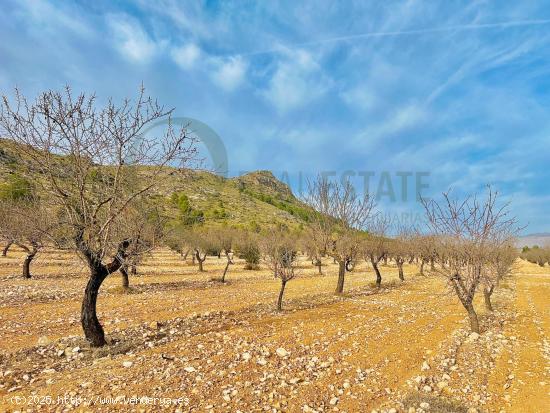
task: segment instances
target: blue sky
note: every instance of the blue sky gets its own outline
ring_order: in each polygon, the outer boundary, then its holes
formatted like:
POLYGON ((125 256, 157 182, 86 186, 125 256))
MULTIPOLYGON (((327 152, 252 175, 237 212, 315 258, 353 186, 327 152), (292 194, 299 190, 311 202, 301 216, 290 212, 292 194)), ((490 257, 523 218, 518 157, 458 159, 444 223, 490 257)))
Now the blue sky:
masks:
POLYGON ((451 187, 458 193, 475 192, 492 183, 512 204, 513 210, 528 232, 549 231, 550 171, 548 158, 550 143, 550 2, 366 1, 257 2, 173 1, 21 1, 3 0, 0 15, 0 91, 9 95, 16 84, 30 97, 40 91, 69 84, 76 90, 95 91, 100 99, 134 97, 141 83, 161 102, 176 109, 175 114, 201 120, 215 130, 227 146, 231 174, 268 168, 298 191, 300 172, 304 178, 323 171, 333 171, 337 178, 348 171, 358 186, 363 184, 362 172, 373 172, 370 190, 388 193, 388 180, 396 193, 396 200, 386 195, 379 199, 380 208, 397 217, 422 212, 413 195, 402 201, 400 172, 412 173, 407 192, 414 194, 416 174, 428 173, 424 195, 435 195, 451 187))

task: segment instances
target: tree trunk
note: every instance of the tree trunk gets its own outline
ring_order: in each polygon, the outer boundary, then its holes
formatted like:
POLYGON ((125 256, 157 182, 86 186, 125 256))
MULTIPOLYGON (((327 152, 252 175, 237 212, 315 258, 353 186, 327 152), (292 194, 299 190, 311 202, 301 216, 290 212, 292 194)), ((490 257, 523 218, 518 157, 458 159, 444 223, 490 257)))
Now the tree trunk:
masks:
POLYGON ((96 268, 91 268, 91 274, 85 289, 81 310, 81 322, 84 332, 86 338, 92 347, 100 347, 106 344, 104 331, 97 317, 96 309, 98 293, 102 283, 108 274, 107 270, 104 266, 96 268))
POLYGON ((342 294, 343 292, 345 277, 346 268, 346 264, 345 260, 339 262, 339 269, 338 280, 336 289, 336 293, 338 294, 342 294))
POLYGON ((281 283, 281 287, 278 298, 277 305, 277 311, 282 311, 282 302, 285 288, 286 284, 286 281, 282 281, 281 283))
POLYGON ((424 273, 424 269, 425 261, 423 260, 421 260, 420 267, 420 275, 424 276, 425 275, 424 273))
POLYGON ((477 315, 473 306, 474 305, 470 303, 470 304, 465 305, 465 307, 468 313, 471 330, 471 331, 479 334, 480 332, 478 319, 477 315))
POLYGON ((399 279, 402 281, 406 280, 404 279, 403 262, 397 260, 397 264, 399 273, 399 279))
POLYGON ((226 274, 228 270, 231 263, 230 259, 228 259, 226 265, 221 279, 222 283, 225 283, 225 280, 226 274))
POLYGON ((136 274, 137 276, 137 266, 136 264, 132 264, 130 268, 130 274, 135 276, 136 274))
POLYGON ((204 271, 203 266, 203 262, 204 262, 206 258, 206 253, 202 259, 201 260, 200 254, 197 250, 196 253, 196 257, 198 264, 200 273, 204 271))
POLYGON ((128 289, 129 287, 129 278, 127 270, 127 267, 123 265, 124 266, 121 266, 119 270, 121 274, 122 278, 122 286, 124 289, 128 289))
POLYGON ((4 248, 2 252, 2 257, 6 257, 7 255, 7 253, 13 243, 13 241, 8 241, 8 242, 4 248))
POLYGON ((483 292, 484 294, 484 298, 485 306, 487 310, 492 312, 493 310, 491 299, 492 291, 492 289, 484 288, 483 292))
POLYGON ((23 278, 30 279, 31 277, 30 269, 30 265, 36 254, 36 250, 32 252, 28 253, 24 261, 23 266, 23 278))
POLYGON ((383 259, 384 261, 384 265, 387 266, 388 264, 388 257, 386 256, 385 255, 383 259))
POLYGON ((378 267, 378 263, 377 263, 374 261, 372 261, 372 265, 376 275, 376 284, 377 288, 380 288, 382 280, 382 277, 380 271, 378 267))
POLYGON ((317 260, 318 274, 321 275, 322 275, 322 263, 321 259, 319 259, 317 260))
POLYGON ((435 262, 434 258, 431 258, 430 261, 430 267, 431 271, 435 271, 435 264, 434 260, 435 262))

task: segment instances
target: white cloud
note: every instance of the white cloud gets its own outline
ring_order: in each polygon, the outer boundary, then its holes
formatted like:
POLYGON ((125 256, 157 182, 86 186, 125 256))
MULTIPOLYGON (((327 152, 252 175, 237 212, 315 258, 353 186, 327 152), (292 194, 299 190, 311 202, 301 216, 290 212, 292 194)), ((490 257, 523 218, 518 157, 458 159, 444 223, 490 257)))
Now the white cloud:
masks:
POLYGON ((359 109, 363 111, 368 111, 376 107, 377 99, 374 93, 369 89, 368 85, 362 85, 348 90, 341 93, 341 97, 348 106, 359 109))
POLYGON ((299 50, 286 51, 285 56, 277 65, 277 68, 269 83, 268 89, 263 92, 264 96, 276 107, 278 111, 283 112, 303 106, 313 101, 318 98, 326 92, 330 86, 330 81, 323 73, 319 65, 308 52, 299 50))
POLYGON ((158 46, 141 26, 137 20, 127 15, 118 14, 107 16, 107 22, 112 32, 114 38, 115 46, 124 57, 132 61, 142 63, 146 63, 154 56, 157 51, 158 46))
POLYGON ((409 104, 398 108, 387 116, 384 120, 369 126, 351 140, 354 145, 361 145, 363 151, 371 151, 383 141, 409 129, 417 126, 423 123, 427 119, 428 115, 425 109, 421 106, 414 104, 409 104))
POLYGON ((227 91, 234 91, 243 81, 248 65, 241 57, 233 57, 225 60, 216 59, 214 62, 216 68, 212 76, 215 83, 223 89, 227 91))
POLYGON ((86 20, 85 16, 81 15, 81 10, 76 6, 63 6, 60 4, 52 4, 46 0, 36 0, 32 1, 22 1, 17 3, 17 6, 20 7, 20 12, 24 15, 27 20, 32 20, 33 24, 39 26, 42 33, 46 30, 51 33, 55 33, 61 28, 69 30, 72 34, 76 34, 85 37, 89 37, 93 35, 93 30, 86 20))
POLYGON ((188 44, 178 47, 173 48, 171 51, 171 56, 174 61, 184 70, 188 70, 192 69, 197 61, 201 55, 201 50, 198 46, 193 43, 188 43, 188 44))

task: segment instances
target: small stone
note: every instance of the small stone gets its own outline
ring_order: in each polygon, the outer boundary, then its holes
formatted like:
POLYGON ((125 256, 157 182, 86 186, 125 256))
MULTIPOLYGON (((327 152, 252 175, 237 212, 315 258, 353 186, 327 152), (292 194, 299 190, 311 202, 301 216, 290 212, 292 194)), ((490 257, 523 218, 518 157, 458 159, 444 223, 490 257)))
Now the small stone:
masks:
POLYGON ((334 397, 330 399, 329 403, 334 406, 335 405, 338 403, 339 399, 336 397, 334 397))
POLYGON ((78 347, 74 347, 72 350, 73 353, 79 353, 81 350, 81 348, 77 346, 78 347))
POLYGON ((429 370, 430 368, 429 364, 425 361, 424 361, 422 365, 422 371, 429 370))
POLYGON ((189 373, 192 373, 196 371, 196 369, 195 368, 191 366, 188 366, 184 368, 184 372, 185 371, 189 373))
POLYGON ((468 409, 467 412, 468 413, 478 413, 478 410, 475 408, 472 407, 468 409))
POLYGON ((43 346, 49 345, 51 342, 51 340, 46 336, 40 336, 38 340, 38 345, 43 346))
POLYGON ((149 326, 152 329, 157 329, 161 326, 160 325, 157 321, 154 321, 150 323, 149 326))
POLYGON ((388 413, 397 413, 397 410, 394 408, 390 408, 388 411, 388 413))
POLYGON ((431 392, 432 390, 432 389, 429 385, 425 385, 423 388, 423 391, 427 393, 431 392))
POLYGON ((134 362, 129 361, 125 361, 122 363, 123 367, 127 368, 132 367, 133 363, 134 362))
POLYGON ((426 410, 430 408, 430 404, 426 402, 421 402, 419 406, 423 409, 426 410))
POLYGON ((448 382, 446 381, 441 381, 437 383, 438 390, 439 389, 441 390, 448 386, 448 382))
POLYGON ((263 366, 267 364, 267 360, 264 358, 260 358, 257 360, 257 364, 263 366))
POLYGON ((468 337, 470 341, 474 341, 479 339, 480 335, 478 333, 474 332, 473 332, 468 336, 470 337, 468 337))
POLYGON ((281 347, 276 349, 276 354, 280 357, 282 358, 288 356, 288 352, 283 348, 282 349, 281 347))
POLYGON ((242 359, 246 362, 250 360, 252 356, 251 355, 249 352, 244 352, 241 357, 242 357, 242 359))

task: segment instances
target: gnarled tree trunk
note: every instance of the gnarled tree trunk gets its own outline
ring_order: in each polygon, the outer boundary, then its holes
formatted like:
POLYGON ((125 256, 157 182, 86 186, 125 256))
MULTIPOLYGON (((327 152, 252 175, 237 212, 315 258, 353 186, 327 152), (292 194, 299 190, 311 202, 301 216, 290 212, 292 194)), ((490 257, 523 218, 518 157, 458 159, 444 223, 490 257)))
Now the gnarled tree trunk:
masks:
POLYGON ((125 265, 122 265, 119 270, 121 274, 122 283, 122 287, 125 289, 128 289, 129 287, 129 278, 127 268, 125 265))
POLYGON ((377 288, 380 288, 382 280, 382 278, 378 265, 378 260, 372 256, 370 257, 371 263, 372 265, 376 275, 376 284, 377 288))
POLYGON ((281 280, 281 287, 278 298, 277 305, 277 311, 282 311, 282 304, 284 292, 286 285, 286 281, 281 280))
POLYGON ((86 338, 92 347, 100 347, 106 344, 104 331, 97 317, 96 309, 99 290, 104 280, 108 274, 106 267, 102 265, 99 265, 95 268, 90 268, 91 272, 90 277, 86 286, 81 309, 81 322, 84 332, 86 338))
POLYGON ((225 278, 228 271, 229 267, 232 263, 231 259, 228 256, 227 258, 227 262, 225 267, 223 273, 221 280, 222 283, 225 283, 225 278))
POLYGON ((108 275, 119 270, 127 256, 126 250, 129 246, 131 241, 125 240, 120 243, 116 254, 111 263, 104 265, 82 240, 82 232, 75 239, 77 246, 86 259, 90 270, 90 277, 86 286, 81 308, 81 324, 86 338, 92 347, 100 347, 106 344, 104 331, 98 319, 96 310, 98 293, 103 282, 108 275))
POLYGON ((399 277, 400 280, 402 281, 406 280, 404 278, 403 263, 401 260, 397 259, 396 262, 398 267, 399 277))
POLYGON ((465 305, 465 307, 468 313, 471 330, 471 331, 479 334, 480 332, 478 318, 472 303, 467 304, 469 305, 465 305))
POLYGON ((37 252, 36 250, 32 250, 32 251, 28 253, 24 261, 23 266, 23 278, 30 279, 31 277, 30 269, 30 265, 35 256, 37 252))
POLYGON ((335 293, 339 294, 343 293, 344 284, 345 278, 346 266, 346 262, 347 261, 343 260, 338 262, 339 266, 338 280, 336 289, 335 293))
POLYGON ((200 273, 204 271, 203 266, 203 262, 205 261, 206 257, 206 253, 201 257, 199 252, 197 249, 195 252, 195 256, 198 263, 200 273))
POLYGON ((10 240, 6 245, 3 250, 2 253, 2 257, 6 257, 7 255, 7 253, 14 242, 10 240))

